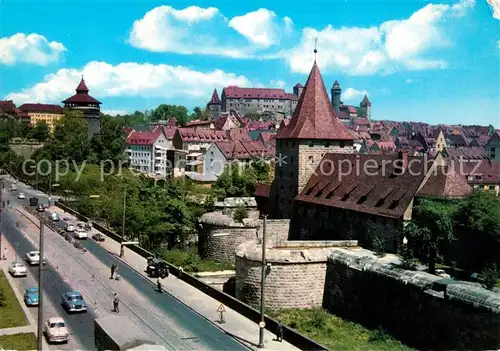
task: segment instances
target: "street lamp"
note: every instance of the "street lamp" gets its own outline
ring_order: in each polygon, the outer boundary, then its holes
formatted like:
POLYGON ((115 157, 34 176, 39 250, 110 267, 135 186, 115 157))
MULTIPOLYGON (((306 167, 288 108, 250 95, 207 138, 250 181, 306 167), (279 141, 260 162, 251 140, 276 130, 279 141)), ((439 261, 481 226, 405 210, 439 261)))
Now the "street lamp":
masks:
POLYGON ((264 296, 265 290, 265 280, 266 272, 268 268, 266 261, 266 223, 267 215, 263 215, 263 224, 262 247, 262 260, 261 265, 262 263, 261 272, 261 292, 260 311, 261 319, 259 323, 259 339, 258 348, 264 348, 264 344, 265 312, 264 314, 265 306, 265 300, 264 296))
POLYGON ((44 225, 40 217, 39 230, 39 278, 38 276, 39 283, 38 292, 39 296, 38 313, 38 327, 37 325, 38 350, 41 351, 43 350, 43 279, 44 245, 44 225))
POLYGON ((123 204, 122 223, 121 241, 120 246, 120 257, 123 258, 124 254, 124 247, 125 227, 126 207, 127 188, 124 188, 123 200, 123 204))
POLYGON ((35 174, 36 178, 35 183, 35 190, 38 190, 38 170, 37 166, 33 165, 29 167, 32 169, 35 169, 35 174))

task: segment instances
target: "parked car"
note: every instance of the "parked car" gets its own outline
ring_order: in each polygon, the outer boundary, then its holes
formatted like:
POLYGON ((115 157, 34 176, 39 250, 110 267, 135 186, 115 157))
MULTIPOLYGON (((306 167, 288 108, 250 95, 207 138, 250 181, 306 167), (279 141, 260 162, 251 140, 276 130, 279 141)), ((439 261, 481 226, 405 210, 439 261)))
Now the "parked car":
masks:
POLYGON ((451 278, 451 276, 442 269, 435 269, 435 275, 436 275, 443 278, 451 278))
POLYGON ((44 328, 44 333, 49 343, 58 342, 67 343, 69 338, 69 333, 65 323, 63 319, 59 317, 49 318, 45 323, 44 328))
POLYGON ((92 239, 98 242, 102 242, 105 241, 105 236, 103 234, 99 233, 95 233, 94 235, 93 233, 92 239))
POLYGON ((26 197, 25 193, 21 193, 23 192, 19 193, 17 197, 19 198, 17 199, 25 199, 26 197))
MULTIPOLYGON (((31 251, 27 253, 26 254, 26 258, 27 262, 31 265, 39 265, 40 263, 40 255, 39 251, 31 251)), ((44 258, 44 263, 45 265, 46 261, 44 258)))
POLYGON ((87 311, 87 307, 85 302, 80 292, 76 291, 71 291, 73 292, 66 292, 66 293, 62 295, 62 304, 65 309, 69 312, 85 312, 87 311))
POLYGON ((27 269, 25 265, 19 262, 13 261, 9 266, 8 270, 10 274, 14 277, 26 277, 27 275, 27 269))
POLYGON ((40 212, 44 212, 45 210, 45 209, 44 205, 41 205, 41 204, 37 206, 37 211, 40 212))
POLYGON ((39 291, 37 287, 33 287, 25 290, 24 297, 25 304, 28 306, 38 306, 39 302, 39 291))
POLYGON ((10 190, 13 191, 17 191, 17 185, 16 184, 12 184, 10 190))
POLYGON ((88 238, 88 234, 85 230, 81 228, 77 228, 74 232, 74 234, 75 238, 82 239, 86 239, 88 238))
POLYGON ((33 197, 29 199, 30 205, 31 206, 38 206, 39 204, 39 199, 37 197, 33 197))
POLYGON ((74 232, 76 229, 74 225, 70 223, 67 223, 65 230, 68 232, 74 232))
POLYGON ((60 217, 58 213, 54 212, 52 212, 50 216, 53 221, 59 221, 60 219, 60 217))

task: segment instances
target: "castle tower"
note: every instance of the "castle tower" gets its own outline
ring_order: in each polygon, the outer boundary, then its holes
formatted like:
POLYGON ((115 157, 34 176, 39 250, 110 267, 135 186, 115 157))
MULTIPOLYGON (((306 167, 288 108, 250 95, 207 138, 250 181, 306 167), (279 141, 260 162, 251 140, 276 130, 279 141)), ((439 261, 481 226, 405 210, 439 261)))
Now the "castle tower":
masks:
POLYGON ((340 122, 330 102, 319 68, 315 61, 291 120, 289 124, 280 129, 276 137, 276 153, 275 180, 271 189, 271 215, 275 218, 290 218, 293 208, 293 200, 303 189, 324 155, 329 152, 350 153, 354 152, 352 135, 340 122))
POLYGON ((207 103, 207 109, 211 112, 211 116, 212 120, 216 119, 220 116, 221 112, 222 104, 219 98, 218 93, 216 89, 214 89, 211 100, 207 103))
POLYGON ((100 131, 100 106, 101 102, 89 95, 89 91, 84 80, 83 75, 79 84, 76 89, 76 94, 62 102, 66 105, 63 107, 67 108, 80 111, 82 112, 89 125, 88 132, 89 138, 100 131))
POLYGON ((340 113, 341 99, 341 88, 337 80, 336 79, 331 89, 331 96, 333 109, 334 109, 336 113, 340 113))
POLYGON ((304 88, 302 84, 301 83, 297 83, 293 88, 293 92, 299 99, 302 94, 304 88))
POLYGON ((366 94, 365 95, 363 99, 360 104, 360 110, 361 116, 367 118, 369 121, 371 118, 371 103, 368 98, 366 94))

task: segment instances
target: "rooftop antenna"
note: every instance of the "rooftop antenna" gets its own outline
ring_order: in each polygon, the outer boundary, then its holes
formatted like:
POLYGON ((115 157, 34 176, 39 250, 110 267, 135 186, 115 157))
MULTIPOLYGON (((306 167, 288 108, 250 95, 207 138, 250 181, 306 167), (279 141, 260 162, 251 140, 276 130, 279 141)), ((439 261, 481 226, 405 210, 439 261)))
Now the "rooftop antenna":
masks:
POLYGON ((318 39, 316 36, 315 41, 314 52, 315 60, 316 62, 317 51, 318 53, 317 47, 317 43, 318 39))

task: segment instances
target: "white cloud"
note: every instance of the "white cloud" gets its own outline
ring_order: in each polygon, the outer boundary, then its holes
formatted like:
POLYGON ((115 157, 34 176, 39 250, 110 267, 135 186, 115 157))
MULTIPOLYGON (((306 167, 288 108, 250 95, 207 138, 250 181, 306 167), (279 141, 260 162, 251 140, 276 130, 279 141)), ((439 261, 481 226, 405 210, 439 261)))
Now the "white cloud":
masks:
POLYGON ((63 44, 55 41, 49 42, 44 36, 34 33, 27 35, 23 33, 18 33, 8 37, 0 38, 0 64, 11 65, 21 62, 44 66, 50 63, 56 62, 59 60, 60 56, 66 49, 63 44))
POLYGON ((248 13, 242 16, 233 17, 229 22, 229 26, 245 37, 250 41, 265 48, 277 43, 278 38, 278 29, 275 23, 276 14, 272 11, 262 8, 256 11, 248 13))
POLYGON ((142 64, 129 62, 112 65, 105 62, 91 61, 81 69, 61 69, 55 73, 46 76, 43 81, 21 91, 9 94, 6 99, 14 100, 17 105, 26 102, 50 102, 57 103, 72 95, 82 75, 84 76, 92 95, 98 99, 108 97, 123 96, 160 97, 166 98, 177 97, 187 97, 202 98, 209 97, 214 87, 232 85, 251 86, 250 81, 245 77, 217 69, 206 72, 196 71, 184 66, 174 66, 162 64, 155 65, 146 63, 142 64))
POLYGON ((487 2, 489 5, 492 12, 492 14, 493 18, 498 19, 500 19, 500 0, 487 0, 487 2))
POLYGON ((101 110, 102 113, 112 116, 123 115, 121 116, 128 114, 128 112, 124 110, 101 110))
POLYGON ((348 88, 343 91, 342 92, 342 101, 346 102, 351 101, 359 102, 363 99, 364 95, 368 95, 367 91, 365 90, 359 90, 352 88, 348 88))
POLYGON ((269 85, 272 87, 274 87, 284 89, 286 85, 286 82, 281 80, 271 80, 269 85))
POLYGON ((451 44, 445 34, 445 23, 454 17, 463 16, 468 9, 474 6, 475 2, 471 0, 462 0, 453 5, 428 4, 415 12, 407 19, 387 21, 377 26, 367 28, 353 27, 334 28, 331 24, 320 30, 307 27, 303 29, 301 41, 298 46, 290 50, 283 50, 280 55, 288 64, 293 72, 302 73, 309 72, 313 59, 314 39, 318 37, 318 63, 324 71, 341 71, 352 75, 373 74, 378 72, 389 73, 401 69, 412 70, 435 69, 442 69, 447 67, 447 62, 440 58, 429 57, 431 51, 445 48, 451 44))
POLYGON ((287 33, 291 33, 293 30, 293 26, 294 26, 293 22, 291 18, 287 16, 286 15, 283 19, 283 20, 285 24, 285 29, 287 33))

